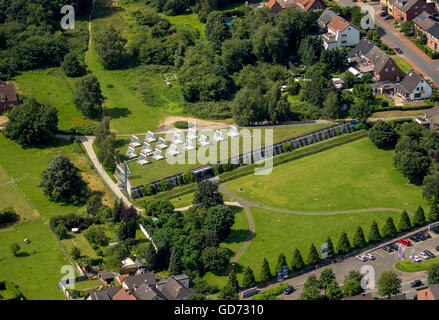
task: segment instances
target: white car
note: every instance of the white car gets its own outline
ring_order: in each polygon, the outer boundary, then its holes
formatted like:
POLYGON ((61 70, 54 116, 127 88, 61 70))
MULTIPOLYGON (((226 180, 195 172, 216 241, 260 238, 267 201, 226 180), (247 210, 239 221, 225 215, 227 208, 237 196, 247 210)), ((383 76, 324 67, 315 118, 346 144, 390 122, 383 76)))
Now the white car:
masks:
POLYGON ((411 257, 411 261, 414 262, 420 262, 421 260, 418 256, 414 255, 416 256, 411 257))
POLYGON ((362 255, 358 255, 357 257, 356 255, 356 258, 363 262, 367 261, 367 258, 366 257, 362 255))
POLYGON ((418 254, 421 258, 425 260, 430 258, 429 257, 425 252, 419 252, 418 254))
POLYGON ((370 260, 375 260, 375 258, 372 254, 368 253, 363 255, 365 256, 363 257, 365 257, 370 260))

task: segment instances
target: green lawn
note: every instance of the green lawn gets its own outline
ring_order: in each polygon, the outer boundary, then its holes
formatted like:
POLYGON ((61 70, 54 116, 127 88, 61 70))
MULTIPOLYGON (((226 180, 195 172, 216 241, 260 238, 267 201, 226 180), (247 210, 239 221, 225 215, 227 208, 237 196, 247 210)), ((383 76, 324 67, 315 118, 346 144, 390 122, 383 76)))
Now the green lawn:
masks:
POLYGON ((400 69, 405 73, 407 73, 412 67, 409 62, 407 62, 404 58, 400 57, 393 57, 394 60, 400 69))
POLYGON ((300 215, 267 211, 253 206, 251 210, 255 225, 255 236, 250 245, 243 254, 238 262, 242 267, 250 266, 255 273, 257 279, 265 256, 268 260, 273 274, 278 255, 284 253, 289 265, 295 248, 300 250, 305 261, 312 243, 319 249, 322 243, 330 236, 336 249, 338 239, 342 231, 347 232, 349 239, 352 245, 353 235, 358 225, 362 226, 364 232, 367 237, 372 221, 376 220, 381 230, 387 217, 393 217, 395 224, 399 221, 400 214, 388 211, 382 212, 368 212, 339 215, 300 215))
MULTIPOLYGON (((239 149, 237 154, 243 153, 243 137, 231 139, 218 143, 215 149, 213 142, 211 147, 198 147, 198 154, 194 151, 184 152, 182 143, 178 147, 182 154, 178 156, 173 157, 166 154, 166 150, 163 152, 167 159, 156 161, 149 157, 150 163, 141 167, 136 161, 129 162, 129 167, 132 173, 129 178, 132 186, 140 185, 160 178, 187 171, 193 168, 206 164, 208 159, 203 162, 200 159, 200 153, 203 155, 213 155, 216 149, 216 155, 211 162, 215 162, 221 159, 226 159, 230 157, 231 153, 232 143, 239 142, 239 149), (179 159, 185 160, 186 163, 175 163, 179 159), (189 156, 194 160, 189 163, 189 156)), ((330 126, 330 124, 314 124, 312 125, 300 125, 277 127, 273 131, 273 143, 304 134, 304 133, 330 126)), ((121 159, 125 159, 125 155, 130 139, 119 137, 117 141, 117 149, 121 159)), ((261 129, 261 146, 265 144, 266 129, 274 129, 268 127, 261 129)), ((203 132, 212 142, 211 138, 214 134, 214 131, 203 132)), ((248 129, 248 135, 256 136, 256 131, 251 129, 248 129)), ((171 141, 172 135, 168 137, 163 136, 166 140, 171 141)), ((138 155, 143 147, 138 147, 136 151, 138 155)), ((223 129, 223 135, 227 136, 227 129, 223 129)), ((141 143, 143 142, 144 136, 139 136, 141 143)), ((155 149, 155 142, 150 146, 155 149)))
POLYGON ((409 258, 403 261, 398 262, 395 264, 395 268, 403 272, 417 272, 421 271, 426 270, 433 264, 435 264, 439 263, 439 256, 426 260, 422 260, 421 262, 411 262, 409 258))
POLYGON ((274 167, 271 174, 264 176, 248 176, 225 183, 228 190, 243 198, 259 204, 280 208, 306 212, 323 212, 343 210, 375 208, 390 208, 405 209, 414 212, 419 205, 425 206, 427 202, 423 200, 421 188, 407 183, 406 179, 394 168, 392 158, 395 151, 385 151, 377 148, 366 138, 365 138, 357 141, 281 165, 274 167))
POLYGON ((202 38, 204 38, 205 32, 205 24, 201 23, 198 18, 198 14, 194 13, 186 13, 188 14, 183 14, 175 16, 166 16, 166 17, 171 23, 172 24, 186 24, 190 25, 199 31, 202 38))
POLYGON ((173 204, 175 208, 181 208, 192 205, 193 200, 194 196, 194 193, 190 193, 185 195, 184 195, 170 200, 172 204, 173 204))
POLYGON ((91 246, 87 239, 86 239, 82 233, 78 234, 69 233, 70 238, 62 240, 64 247, 68 250, 69 254, 74 247, 78 247, 79 248, 81 252, 81 256, 91 258, 96 258, 97 256, 96 252, 95 251, 91 246))
POLYGON ((85 280, 87 281, 76 282, 75 285, 75 290, 90 290, 99 288, 100 284, 99 284, 98 280, 85 280))

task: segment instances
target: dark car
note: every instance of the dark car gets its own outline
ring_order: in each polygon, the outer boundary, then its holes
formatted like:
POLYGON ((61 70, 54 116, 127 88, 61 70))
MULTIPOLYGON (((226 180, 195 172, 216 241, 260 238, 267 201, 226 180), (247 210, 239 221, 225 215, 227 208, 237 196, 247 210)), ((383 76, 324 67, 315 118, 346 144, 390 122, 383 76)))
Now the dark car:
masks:
POLYGON ((294 287, 292 286, 288 286, 284 291, 283 293, 287 295, 288 295, 294 292, 294 287))
POLYGON ((439 227, 434 227, 436 228, 432 228, 431 231, 432 231, 436 234, 439 234, 439 227))
POLYGON ((436 246, 435 249, 438 253, 439 251, 439 246, 436 246))
POLYGON ((423 241, 427 240, 427 238, 424 234, 420 233, 417 233, 416 235, 419 239, 423 241))
POLYGON ((428 239, 432 238, 431 237, 431 235, 426 231, 422 231, 419 233, 423 235, 428 239))
POLYGON ((413 236, 412 234, 409 238, 411 241, 418 242, 420 241, 419 237, 415 234, 413 236))
POLYGON ((428 258, 433 258, 436 256, 429 250, 424 250, 424 254, 425 253, 430 257, 428 258))
POLYGON ((421 280, 417 279, 419 280, 415 280, 412 282, 410 284, 411 287, 417 287, 422 285, 423 284, 421 280))
POLYGON ((393 250, 398 251, 398 245, 397 245, 394 243, 393 243, 389 245, 392 249, 393 250))
POLYGON ((402 54, 403 53, 401 49, 399 48, 395 48, 395 50, 398 54, 402 54))
POLYGON ((394 250, 389 246, 385 245, 387 246, 383 246, 382 249, 387 252, 390 253, 394 250))

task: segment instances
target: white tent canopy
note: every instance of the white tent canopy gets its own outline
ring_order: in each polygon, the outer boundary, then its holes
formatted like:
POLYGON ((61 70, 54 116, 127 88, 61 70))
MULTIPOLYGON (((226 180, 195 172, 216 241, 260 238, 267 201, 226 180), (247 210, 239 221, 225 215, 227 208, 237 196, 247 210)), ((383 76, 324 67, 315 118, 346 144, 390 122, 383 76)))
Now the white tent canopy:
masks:
POLYGON ((167 151, 167 153, 171 155, 172 156, 173 156, 177 155, 181 153, 182 152, 178 151, 177 146, 175 144, 171 144, 167 151))
POLYGON ((202 134, 201 133, 198 139, 198 141, 199 145, 203 147, 206 146, 210 145, 210 142, 208 140, 207 136, 206 136, 202 134))
POLYGON ((157 141, 157 139, 155 137, 154 133, 153 133, 150 131, 149 130, 146 134, 145 139, 146 142, 151 143, 157 141))
POLYGON ((220 130, 216 130, 214 134, 213 140, 216 142, 219 142, 225 140, 224 136, 223 138, 223 134, 220 130))
POLYGON ((127 158, 132 159, 138 156, 133 147, 131 146, 129 146, 125 155, 127 158))
POLYGON ((147 164, 150 163, 148 160, 146 155, 142 153, 141 153, 137 162, 139 165, 143 165, 142 166, 147 164))
POLYGON ((142 153, 140 154, 150 155, 154 152, 153 151, 149 143, 148 142, 144 142, 143 147, 140 152, 142 153))
POLYGON ((165 140, 165 138, 164 140, 161 136, 158 140, 157 145, 156 143, 156 148, 161 149, 166 149, 168 146, 165 140))
POLYGON ((141 146, 141 142, 140 144, 139 139, 137 136, 133 135, 131 138, 129 145, 134 148, 141 146))
POLYGON ((176 145, 183 143, 183 139, 181 135, 178 133, 174 133, 172 139, 172 143, 176 145))
POLYGON ((157 149, 154 152, 154 153, 152 157, 153 159, 158 161, 159 160, 165 159, 164 158, 164 157, 161 150, 157 149))
POLYGON ((197 138, 196 133, 196 129, 194 128, 189 128, 188 130, 187 139, 190 140, 195 140, 197 138))
POLYGON ((184 150, 190 151, 195 150, 195 146, 194 146, 192 141, 187 139, 186 140, 184 144, 184 150))
POLYGON ((228 133, 228 136, 233 137, 231 138, 236 137, 240 136, 240 135, 236 127, 234 126, 230 126, 228 133))

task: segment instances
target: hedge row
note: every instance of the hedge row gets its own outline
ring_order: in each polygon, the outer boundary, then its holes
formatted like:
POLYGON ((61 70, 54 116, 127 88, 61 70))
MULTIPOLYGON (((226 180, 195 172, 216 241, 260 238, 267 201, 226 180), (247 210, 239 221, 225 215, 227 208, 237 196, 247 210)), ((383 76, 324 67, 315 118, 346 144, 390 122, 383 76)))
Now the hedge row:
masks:
POLYGON ((433 106, 427 105, 424 105, 420 106, 397 106, 383 107, 377 106, 374 108, 374 112, 388 111, 392 111, 396 110, 401 111, 422 110, 431 108, 433 106))
POLYGON ((288 284, 286 283, 282 283, 277 286, 262 293, 254 295, 252 298, 252 300, 272 300, 277 296, 283 293, 283 292, 288 286, 288 284))

